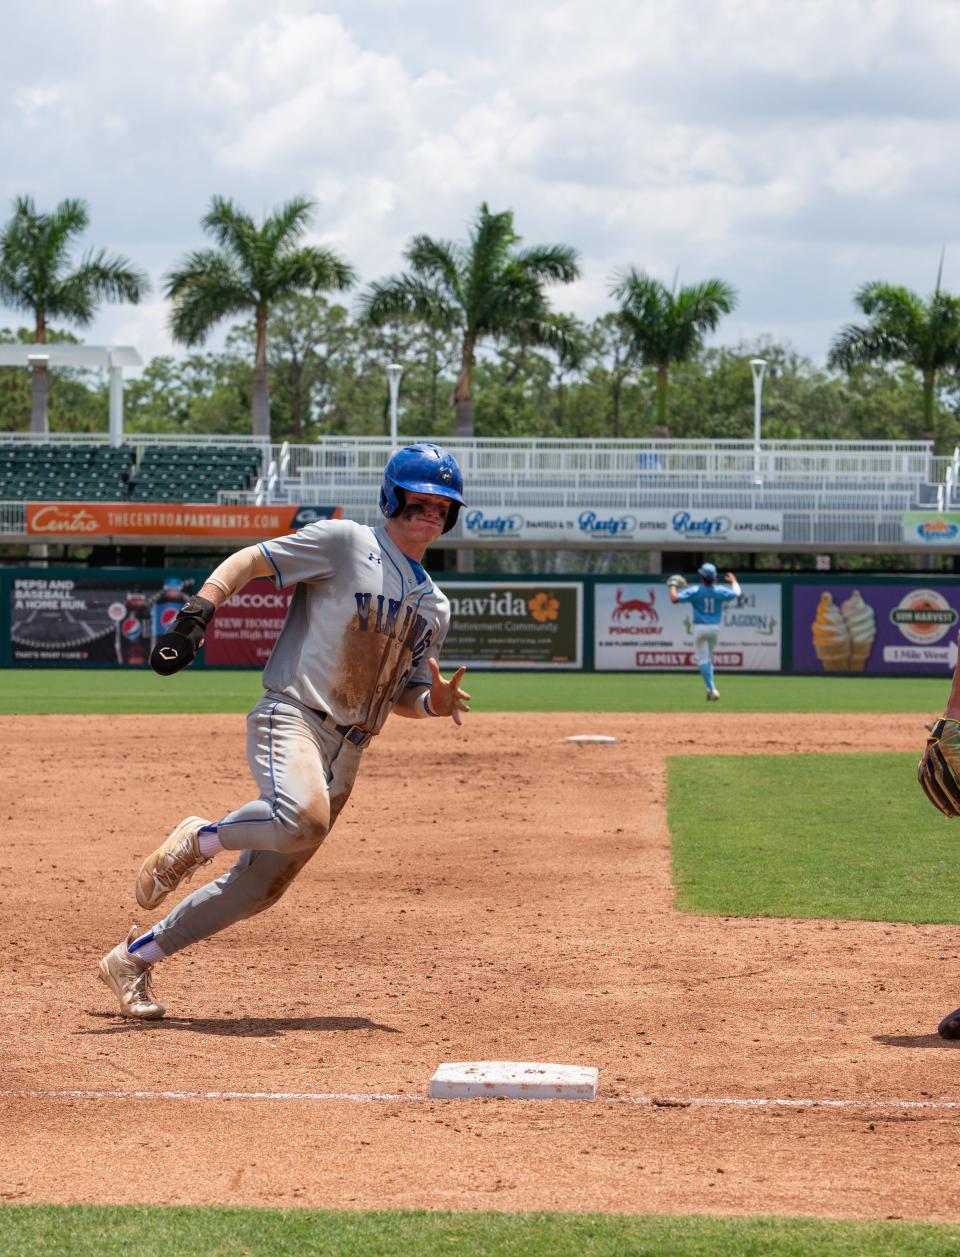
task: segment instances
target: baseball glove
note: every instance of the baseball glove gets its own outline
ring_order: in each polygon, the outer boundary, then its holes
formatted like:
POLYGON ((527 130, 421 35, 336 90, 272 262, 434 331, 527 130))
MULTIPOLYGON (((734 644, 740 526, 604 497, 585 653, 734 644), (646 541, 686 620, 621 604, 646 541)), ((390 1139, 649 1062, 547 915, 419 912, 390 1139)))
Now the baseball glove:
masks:
POLYGON ((960 721, 944 718, 936 722, 930 730, 925 750, 919 762, 917 772, 919 784, 935 807, 948 817, 960 816, 960 721))
POLYGON ((677 574, 675 575, 671 575, 666 581, 666 586, 678 589, 684 589, 688 583, 682 575, 677 574))

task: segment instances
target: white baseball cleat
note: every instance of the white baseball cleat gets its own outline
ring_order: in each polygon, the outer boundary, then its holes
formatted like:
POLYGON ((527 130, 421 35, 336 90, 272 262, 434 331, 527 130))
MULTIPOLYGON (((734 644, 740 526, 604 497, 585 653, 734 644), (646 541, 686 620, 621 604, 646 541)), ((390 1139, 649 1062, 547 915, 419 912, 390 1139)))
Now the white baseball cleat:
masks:
POLYGON ((719 701, 720 696, 718 691, 714 688, 707 691, 706 697, 706 701, 710 702, 719 701))
POLYGON ((128 951, 128 945, 137 937, 137 928, 134 924, 125 940, 103 957, 99 963, 98 976, 113 991, 119 1002, 121 1015, 129 1018, 147 1020, 161 1019, 166 1009, 155 1000, 151 980, 151 966, 128 951))
POLYGON ((141 907, 151 909, 159 905, 183 880, 188 879, 199 866, 210 861, 200 854, 198 831, 211 822, 202 818, 194 816, 187 818, 176 827, 164 842, 144 862, 139 872, 136 885, 136 898, 141 907))

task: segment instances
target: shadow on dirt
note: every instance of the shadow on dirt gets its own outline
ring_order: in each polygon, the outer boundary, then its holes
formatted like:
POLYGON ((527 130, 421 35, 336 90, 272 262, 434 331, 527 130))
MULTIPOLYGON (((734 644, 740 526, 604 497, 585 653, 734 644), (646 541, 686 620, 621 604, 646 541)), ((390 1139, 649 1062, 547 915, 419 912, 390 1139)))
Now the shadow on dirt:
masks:
POLYGON ((907 1048, 939 1048, 949 1050, 955 1050, 960 1049, 960 1040, 954 1041, 948 1041, 935 1034, 921 1035, 876 1035, 872 1036, 873 1041, 889 1046, 907 1048))
POLYGON ((112 1023, 101 1027, 75 1031, 81 1035, 106 1035, 140 1031, 144 1029, 159 1032, 186 1032, 216 1036, 254 1038, 277 1038, 289 1033, 331 1033, 360 1030, 370 1030, 388 1033, 401 1033, 398 1028, 376 1022, 364 1017, 275 1017, 201 1018, 167 1017, 160 1020, 143 1021, 121 1018, 115 1013, 88 1012, 87 1016, 112 1023))

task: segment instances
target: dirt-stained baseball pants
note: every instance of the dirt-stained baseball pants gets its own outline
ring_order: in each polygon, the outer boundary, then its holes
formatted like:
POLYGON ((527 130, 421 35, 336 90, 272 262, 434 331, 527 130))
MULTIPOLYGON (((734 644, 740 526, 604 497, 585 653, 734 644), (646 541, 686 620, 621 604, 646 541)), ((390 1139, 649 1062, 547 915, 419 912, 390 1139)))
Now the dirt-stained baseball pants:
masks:
POLYGON ((228 873, 188 894, 153 930, 155 940, 167 956, 265 909, 277 901, 323 841, 350 795, 363 752, 345 741, 313 711, 267 691, 247 719, 247 759, 261 796, 216 822, 218 836, 224 848, 241 853, 228 873))

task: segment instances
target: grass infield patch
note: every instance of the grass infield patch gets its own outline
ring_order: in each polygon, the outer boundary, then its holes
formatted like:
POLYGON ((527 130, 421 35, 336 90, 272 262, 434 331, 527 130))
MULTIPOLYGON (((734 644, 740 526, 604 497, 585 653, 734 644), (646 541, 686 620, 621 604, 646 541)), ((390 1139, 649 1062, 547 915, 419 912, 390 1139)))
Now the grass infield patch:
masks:
POLYGON ((960 823, 943 817, 931 806, 915 781, 919 752, 675 757, 668 759, 668 813, 677 904, 681 910, 706 914, 960 923, 960 862, 956 857, 960 823))
POLYGON ((454 1253, 466 1257, 738 1257, 938 1257, 960 1252, 960 1226, 890 1222, 836 1222, 807 1219, 542 1214, 398 1212, 345 1213, 307 1210, 7 1205, 0 1207, 0 1254, 21 1257, 127 1257, 166 1257, 181 1252, 196 1257, 273 1257, 285 1254, 332 1257, 386 1257, 404 1253, 424 1257, 454 1253))
MULTIPOLYGON (((566 674, 535 672, 468 672, 464 682, 475 711, 652 712, 701 712, 706 719, 720 711, 749 712, 911 712, 939 714, 949 690, 948 680, 901 678, 742 676, 718 675, 722 702, 707 706, 700 674, 566 674)), ((178 713, 248 712, 262 691, 259 672, 188 670, 163 679, 148 669, 34 669, 0 669, 0 714, 178 713)), ((456 661, 445 660, 445 675, 450 675, 456 661)))

